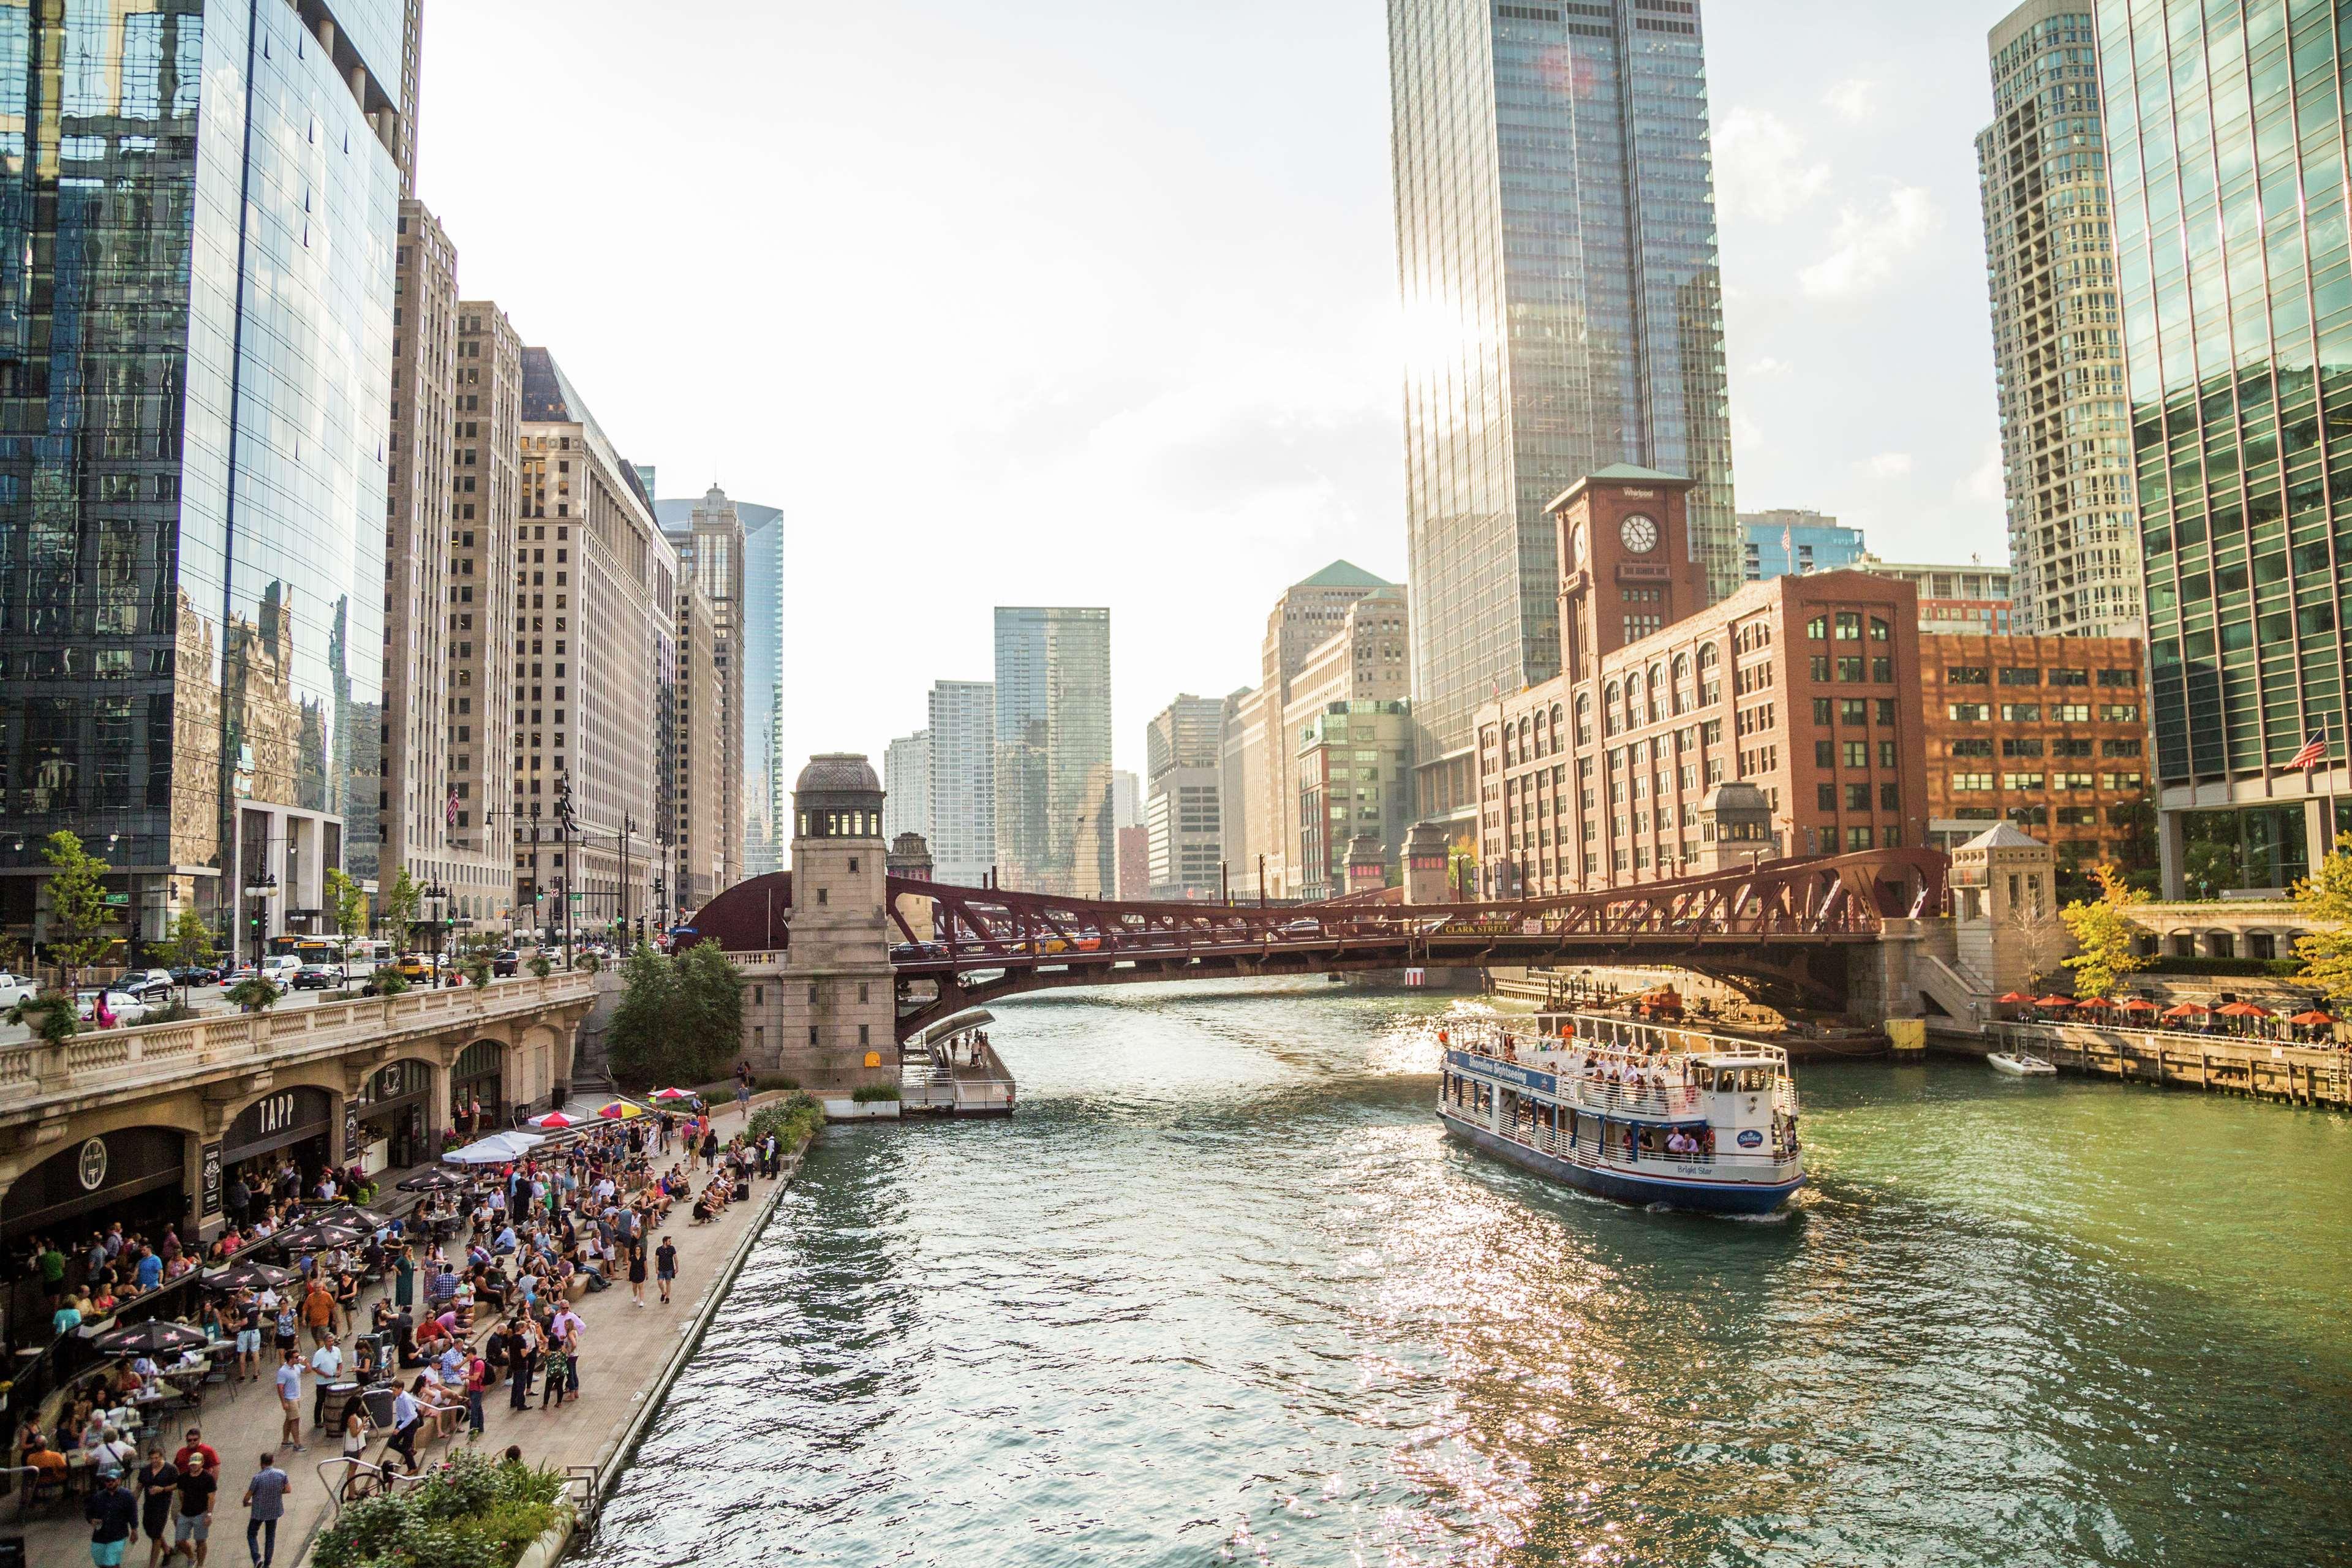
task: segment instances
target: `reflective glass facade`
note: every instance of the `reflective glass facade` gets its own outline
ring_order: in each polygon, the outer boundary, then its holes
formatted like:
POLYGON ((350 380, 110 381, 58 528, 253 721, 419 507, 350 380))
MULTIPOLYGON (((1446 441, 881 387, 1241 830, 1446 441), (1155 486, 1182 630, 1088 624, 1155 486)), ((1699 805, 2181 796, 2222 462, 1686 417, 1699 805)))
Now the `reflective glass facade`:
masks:
MULTIPOLYGON (((174 0, 0 0, 0 867, 36 866, 39 835, 72 826, 128 876, 140 933, 153 936, 173 910, 193 902, 218 923, 243 887, 267 883, 254 908, 272 931, 315 922, 326 865, 372 876, 380 742, 387 415, 399 171, 383 142, 391 97, 341 41, 331 47, 289 5, 174 0)), ((336 0, 362 37, 400 37, 401 0, 336 0)), ((31 878, 5 878, 12 930, 31 920, 31 878)))
POLYGON ((1626 460, 1692 478, 1693 545, 1717 597, 1732 591, 1741 575, 1734 511, 1700 8, 1687 0, 1607 0, 1603 3, 1489 4, 1483 0, 1390 0, 1393 172, 1408 353, 1405 402, 1415 711, 1423 763, 1467 747, 1475 706, 1559 672, 1558 552, 1545 505, 1581 476, 1626 460))
POLYGON ((998 875, 1009 888, 1082 897, 1111 897, 1116 885, 1116 837, 1106 829, 1111 819, 1111 729, 1109 611, 1093 607, 998 607, 995 612, 995 767, 992 801, 998 875))
POLYGON ((2347 247, 2343 73, 2352 58, 2352 9, 2323 0, 2138 0, 2101 5, 2098 16, 2149 628, 2156 754, 2168 890, 2180 887, 2183 812, 2193 807, 2268 815, 2244 832, 2205 819, 2197 838, 2254 847, 2209 879, 2222 887, 2281 886, 2303 869, 2312 833, 2273 824, 2279 806, 2317 826, 2317 797, 2344 779, 2345 612, 2352 607, 2352 247, 2347 247), (2309 734, 2325 730, 2331 765, 2312 778, 2282 769, 2309 734))

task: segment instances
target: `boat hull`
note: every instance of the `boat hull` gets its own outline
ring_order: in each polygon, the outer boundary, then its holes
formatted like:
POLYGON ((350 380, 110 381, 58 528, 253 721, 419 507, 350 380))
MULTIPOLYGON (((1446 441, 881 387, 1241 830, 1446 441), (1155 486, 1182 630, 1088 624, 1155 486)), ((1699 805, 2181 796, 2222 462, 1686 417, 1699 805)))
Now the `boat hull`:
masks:
POLYGON ((2053 1065, 2038 1059, 2018 1058, 1996 1052, 1987 1057, 1988 1065, 1998 1072, 2015 1077, 2035 1077, 2056 1076, 2056 1069, 2053 1065))
POLYGON ((1556 1182, 1621 1202, 1642 1205, 1659 1204, 1696 1212, 1760 1214, 1776 1210, 1802 1185, 1802 1178, 1777 1184, 1694 1182, 1664 1176, 1651 1177, 1586 1166, 1552 1156, 1469 1123, 1441 1109, 1439 1116, 1448 1133, 1478 1151, 1502 1159, 1556 1182))

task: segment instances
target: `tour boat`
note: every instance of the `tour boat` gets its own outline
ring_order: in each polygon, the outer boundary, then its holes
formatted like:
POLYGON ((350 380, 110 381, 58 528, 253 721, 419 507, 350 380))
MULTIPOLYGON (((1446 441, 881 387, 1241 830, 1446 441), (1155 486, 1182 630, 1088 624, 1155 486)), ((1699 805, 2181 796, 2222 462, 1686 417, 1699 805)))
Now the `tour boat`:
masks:
POLYGON ((1439 1114, 1446 1131, 1476 1149, 1564 1184, 1621 1201, 1708 1212, 1758 1214, 1774 1211, 1803 1184, 1797 1094, 1780 1047, 1665 1025, 1590 1013, 1480 1020, 1466 1044, 1446 1030, 1439 1114))
POLYGON ((1994 1070, 2010 1076, 2021 1077, 2055 1076, 2057 1070, 2052 1062, 2021 1050, 2017 1052, 2000 1052, 1989 1054, 1986 1060, 1994 1070))

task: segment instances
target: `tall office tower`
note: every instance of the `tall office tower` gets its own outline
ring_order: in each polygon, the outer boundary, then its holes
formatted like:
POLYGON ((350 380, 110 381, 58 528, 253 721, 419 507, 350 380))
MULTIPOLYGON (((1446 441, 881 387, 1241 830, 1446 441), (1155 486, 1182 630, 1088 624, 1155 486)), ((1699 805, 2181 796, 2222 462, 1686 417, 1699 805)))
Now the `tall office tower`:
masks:
POLYGON ((994 793, 997 871, 1005 887, 1083 897, 1082 889, 1116 887, 1116 844, 1111 817, 1111 710, 1108 609, 1076 607, 998 607, 995 612, 996 769, 994 793), (1086 865, 1080 866, 1082 827, 1086 865))
POLYGON ((1410 346, 1405 384, 1407 518, 1422 810, 1472 826, 1472 715, 1477 706, 1556 674, 1561 667, 1557 561, 1546 506, 1576 480, 1622 461, 1693 479, 1691 548, 1717 598, 1738 587, 1741 566, 1736 531, 1704 59, 1697 0, 1495 5, 1486 0, 1390 0, 1393 172, 1401 286, 1410 346))
POLYGON ((726 648, 717 609, 704 590, 702 575, 682 565, 677 584, 676 668, 673 706, 672 778, 664 837, 671 869, 656 890, 656 907, 694 912, 730 885, 728 734, 730 730, 724 659, 726 648))
POLYGON ((1142 826, 1142 796, 1141 781, 1138 774, 1129 770, 1115 770, 1113 775, 1113 811, 1115 826, 1118 830, 1142 826))
POLYGON ((2006 508, 2019 629, 2026 633, 2137 637, 2143 631, 2140 568, 2115 263, 2109 217, 2093 0, 2027 0, 1989 34, 1996 118, 1976 139, 1996 353, 2006 508))
MULTIPOLYGON (((713 805, 718 813, 702 829, 722 858, 720 889, 742 879, 747 812, 745 808, 745 693, 742 677, 742 616, 747 596, 745 532, 736 506, 714 485, 683 524, 663 523, 664 531, 678 556, 681 571, 694 576, 711 608, 715 628, 715 657, 719 686, 716 731, 721 750, 720 772, 714 783, 713 805)), ((649 497, 654 468, 646 465, 637 470, 649 497)))
POLYGON ((1841 569, 1854 563, 1864 553, 1864 542, 1861 530, 1840 526, 1835 519, 1810 510, 1779 509, 1738 515, 1745 582, 1765 581, 1777 576, 1841 569))
POLYGON ((416 194, 417 112, 421 88, 422 0, 403 0, 404 26, 396 119, 391 145, 401 174, 403 197, 414 200, 416 194))
POLYGON ((964 886, 982 886, 995 862, 996 831, 994 805, 996 695, 992 682, 940 681, 929 692, 928 755, 930 772, 928 790, 934 880, 964 886))
POLYGON ((2340 584, 2352 577, 2352 247, 2346 226, 2346 126, 2337 61, 2352 41, 2352 19, 2341 4, 2209 0, 2202 13, 2144 1, 2099 6, 2099 36, 2148 616, 2160 853, 2166 889, 2288 887, 2334 839, 2328 800, 2347 787, 2340 584), (2286 766, 2311 736, 2324 737, 2326 763, 2310 773, 2286 766))
POLYGON ((885 752, 884 784, 886 795, 882 831, 886 840, 894 841, 901 833, 917 833, 929 841, 933 836, 930 805, 930 733, 926 729, 892 741, 885 752))
POLYGON ((1220 802, 1224 700, 1184 694, 1151 720, 1147 729, 1145 824, 1148 897, 1156 900, 1205 900, 1218 896, 1222 857, 1220 802))
POLYGON ((0 849, 0 922, 17 940, 42 935, 43 838, 71 828, 111 866, 129 937, 152 942, 181 910, 197 909, 236 953, 250 954, 255 936, 324 927, 324 870, 375 876, 388 413, 400 174, 394 154, 404 16, 400 0, 247 7, 154 0, 136 6, 10 5, 0 9, 0 95, 10 107, 0 151, 0 738, 13 836, 0 849))
POLYGON ((622 458, 547 349, 527 346, 522 353, 523 383, 514 569, 516 592, 513 688, 517 900, 541 928, 561 931, 569 907, 574 930, 605 931, 644 919, 655 910, 653 880, 670 773, 661 762, 674 744, 675 599, 678 565, 633 467, 622 458), (558 807, 568 797, 572 817, 567 827, 558 807))
MULTIPOLYGON (((445 650, 449 668, 444 719, 450 776, 457 801, 453 843, 469 871, 477 859, 491 867, 499 879, 483 906, 468 910, 475 918, 497 920, 513 904, 514 780, 513 714, 508 695, 516 665, 514 554, 519 501, 519 447, 521 408, 521 344, 510 321, 494 301, 478 300, 458 302, 454 375, 449 571, 454 595, 446 605, 445 650)), ((476 898, 469 880, 459 901, 470 906, 476 898)))
MULTIPOLYGON (((733 614, 734 645, 730 651, 730 673, 739 676, 742 713, 740 878, 746 879, 782 869, 789 838, 782 726, 783 533, 782 509, 733 500, 715 485, 700 499, 656 499, 656 513, 663 528, 674 535, 693 528, 698 512, 730 510, 741 532, 740 593, 733 614)), ((655 496, 653 465, 639 468, 646 494, 655 496)))

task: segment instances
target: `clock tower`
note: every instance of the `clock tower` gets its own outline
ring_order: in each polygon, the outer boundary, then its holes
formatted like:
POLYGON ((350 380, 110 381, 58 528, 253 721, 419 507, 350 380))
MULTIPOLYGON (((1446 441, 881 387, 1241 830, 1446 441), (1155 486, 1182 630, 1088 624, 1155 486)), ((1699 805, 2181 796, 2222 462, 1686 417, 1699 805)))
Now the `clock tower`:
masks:
POLYGON ((1563 492, 1547 509, 1555 521, 1560 570, 1559 600, 1563 673, 1572 685, 1593 675, 1602 656, 1696 613, 1707 605, 1705 564, 1698 559, 1687 518, 1686 497, 1695 481, 1630 465, 1616 465, 1590 475, 1563 492))

